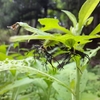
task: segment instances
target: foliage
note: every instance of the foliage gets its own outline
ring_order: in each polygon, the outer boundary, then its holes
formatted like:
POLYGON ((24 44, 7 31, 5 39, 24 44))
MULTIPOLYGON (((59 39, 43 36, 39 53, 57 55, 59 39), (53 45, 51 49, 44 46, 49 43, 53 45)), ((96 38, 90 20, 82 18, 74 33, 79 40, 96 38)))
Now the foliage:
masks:
POLYGON ((100 65, 96 65, 95 67, 91 69, 89 67, 88 79, 89 79, 87 83, 86 90, 85 88, 86 93, 92 94, 93 96, 93 93, 96 97, 96 94, 99 98, 100 96, 100 83, 99 85, 100 81, 100 65))
MULTIPOLYGON (((13 36, 10 39, 11 42, 18 42, 27 40, 30 41, 31 39, 36 40, 44 40, 40 46, 39 44, 38 51, 36 51, 33 47, 33 49, 30 55, 26 54, 21 60, 11 60, 7 59, 3 61, 0 61, 0 68, 1 72, 0 76, 2 80, 1 79, 0 89, 1 99, 14 100, 37 100, 66 100, 66 98, 69 100, 89 100, 91 95, 94 97, 90 99, 93 100, 100 99, 96 94, 86 94, 88 90, 86 86, 87 80, 88 82, 88 77, 87 77, 89 74, 87 70, 87 65, 90 58, 93 57, 100 48, 99 46, 98 48, 91 50, 84 50, 84 46, 89 42, 91 42, 91 39, 98 38, 100 38, 100 36, 96 33, 100 32, 99 28, 99 24, 89 35, 85 35, 82 32, 83 27, 89 22, 89 25, 92 21, 92 20, 90 16, 94 9, 97 5, 99 2, 99 0, 87 0, 83 5, 80 10, 78 16, 78 21, 76 18, 71 12, 63 10, 62 12, 64 12, 71 20, 73 24, 74 25, 70 27, 70 30, 67 29, 59 25, 59 20, 50 18, 39 19, 40 24, 45 25, 45 26, 40 29, 34 28, 25 23, 21 22, 18 22, 13 25, 16 27, 10 27, 15 29, 20 26, 24 28, 24 29, 33 33, 32 35, 13 36), (54 58, 63 55, 64 53, 65 57, 58 61, 57 60, 53 60, 54 58), (49 46, 55 48, 52 50, 48 50, 49 46), (55 33, 51 34, 47 31, 51 31, 51 30, 55 33), (83 12, 87 10, 86 14, 83 12), (33 55, 32 54, 34 53, 34 57, 32 57, 33 55), (59 69, 59 68, 64 68, 60 70, 59 69), (89 6, 87 5, 92 4, 89 6), (2 78, 5 77, 6 75, 6 78, 2 78)), ((93 93, 92 90, 91 93, 93 93)))

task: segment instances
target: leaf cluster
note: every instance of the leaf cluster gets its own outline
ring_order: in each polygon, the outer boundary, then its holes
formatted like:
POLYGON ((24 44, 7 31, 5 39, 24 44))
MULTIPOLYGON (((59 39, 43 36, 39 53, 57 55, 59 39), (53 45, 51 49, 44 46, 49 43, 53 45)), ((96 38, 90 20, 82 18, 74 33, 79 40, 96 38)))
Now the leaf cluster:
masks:
MULTIPOLYGON (((94 19, 90 16, 94 9, 97 5, 99 2, 99 0, 87 0, 83 5, 80 10, 78 16, 78 21, 76 18, 71 12, 63 10, 62 12, 64 12, 69 17, 73 24, 74 25, 69 28, 71 29, 67 29, 59 25, 59 20, 57 19, 49 18, 39 19, 39 22, 45 26, 39 29, 35 28, 34 28, 30 26, 26 23, 21 22, 17 22, 13 25, 16 27, 11 26, 11 29, 15 29, 19 26, 20 26, 24 29, 33 33, 32 35, 13 36, 10 39, 11 42, 15 42, 26 41, 26 40, 30 41, 31 39, 36 40, 44 40, 41 47, 45 48, 41 50, 47 55, 45 57, 43 54, 42 60, 37 58, 32 57, 32 53, 35 51, 30 52, 30 55, 26 56, 26 58, 22 58, 21 60, 11 60, 7 59, 3 61, 0 61, 0 71, 2 72, 0 75, 1 79, 0 89, 1 99, 16 100, 16 99, 23 100, 66 100, 66 98, 69 100, 82 100, 86 99, 88 100, 91 94, 90 95, 86 94, 85 88, 88 80, 88 72, 86 69, 89 59, 85 57, 87 56, 88 54, 89 58, 93 57, 97 52, 100 48, 99 46, 98 48, 91 50, 91 49, 84 51, 84 47, 86 43, 91 42, 91 39, 98 38, 100 38, 99 31, 100 33, 100 24, 88 35, 84 35, 84 33, 82 33, 82 30, 85 25, 89 25, 92 21, 94 19), (53 61, 49 60, 50 63, 46 62, 46 67, 42 62, 43 58, 49 59, 48 58, 52 55, 48 55, 53 51, 57 51, 52 54, 53 55, 60 55, 63 53, 64 55, 68 54, 68 56, 64 61, 71 57, 73 59, 70 59, 69 64, 67 63, 62 70, 58 70, 57 67, 57 62, 53 62, 53 61), (49 52, 46 51, 48 51, 47 47, 57 46, 59 47, 54 47, 54 49, 49 52), (54 30, 54 33, 52 34, 48 31, 52 31, 50 30, 54 30), (53 69, 51 65, 52 61, 54 66, 54 68, 53 69)), ((92 96, 95 97, 90 100, 100 99, 96 96, 92 96)), ((38 51, 35 55, 39 55, 38 51)), ((17 44, 16 43, 15 47, 19 45, 17 44)), ((1 52, 3 48, 4 47, 1 47, 1 52)), ((61 62, 63 59, 59 61, 61 62)))

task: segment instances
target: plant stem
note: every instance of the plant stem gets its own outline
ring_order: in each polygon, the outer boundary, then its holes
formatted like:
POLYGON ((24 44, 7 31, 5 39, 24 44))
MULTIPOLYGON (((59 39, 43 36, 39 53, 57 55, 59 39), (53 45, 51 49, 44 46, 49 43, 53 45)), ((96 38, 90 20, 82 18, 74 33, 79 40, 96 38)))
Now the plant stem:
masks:
POLYGON ((76 69, 77 73, 76 71, 77 76, 77 80, 76 87, 76 100, 79 100, 80 96, 79 92, 80 88, 80 70, 78 69, 78 65, 77 67, 77 71, 76 69))
POLYGON ((79 71, 80 67, 80 59, 82 59, 78 56, 76 56, 75 55, 74 60, 76 64, 76 84, 75 93, 74 100, 80 100, 80 79, 81 75, 80 74, 80 69, 79 71))

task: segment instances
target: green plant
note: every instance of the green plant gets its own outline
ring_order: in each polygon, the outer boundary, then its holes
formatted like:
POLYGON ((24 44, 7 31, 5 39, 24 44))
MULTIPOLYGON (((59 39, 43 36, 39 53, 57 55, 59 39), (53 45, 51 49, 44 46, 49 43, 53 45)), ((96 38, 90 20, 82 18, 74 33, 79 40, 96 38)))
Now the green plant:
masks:
POLYGON ((64 13, 69 17, 73 24, 74 25, 70 27, 70 30, 66 29, 58 24, 60 22, 56 19, 50 18, 39 19, 39 22, 46 27, 44 27, 40 29, 34 28, 25 23, 21 22, 18 22, 14 25, 19 26, 20 26, 29 31, 34 33, 32 35, 16 36, 10 38, 11 43, 12 42, 16 42, 34 39, 37 39, 44 40, 42 47, 44 53, 50 55, 46 58, 48 61, 50 63, 46 63, 46 69, 42 62, 45 61, 44 57, 41 59, 34 58, 30 58, 19 60, 6 60, 2 62, 0 62, 1 70, 2 71, 7 71, 11 73, 10 77, 13 77, 11 81, 8 77, 8 83, 5 84, 0 87, 0 93, 1 95, 6 94, 7 91, 9 91, 9 98, 12 100, 20 99, 21 100, 36 100, 34 99, 41 100, 70 100, 83 100, 87 98, 85 97, 84 96, 84 92, 88 78, 87 77, 88 73, 86 69, 87 67, 88 62, 91 57, 93 57, 100 48, 100 47, 97 48, 93 50, 90 50, 84 51, 84 47, 87 43, 91 42, 91 39, 96 38, 100 38, 100 36, 96 33, 100 32, 99 27, 100 29, 100 23, 89 35, 85 35, 82 31, 82 30, 85 25, 89 25, 92 21, 94 19, 90 16, 93 11, 99 2, 99 0, 91 0, 87 0, 80 9, 78 17, 78 21, 72 13, 68 11, 63 10, 64 13), (61 54, 66 54, 69 56, 64 60, 59 61, 61 62, 60 65, 63 61, 68 63, 68 61, 72 63, 69 64, 63 64, 64 69, 60 70, 56 68, 59 64, 48 59, 47 59, 48 58, 51 57, 50 59, 61 54), (58 45, 60 47, 54 47, 56 52, 51 56, 50 54, 46 51, 48 47, 56 46, 54 45, 58 45), (56 31, 53 35, 44 31, 52 30, 54 29, 55 30, 59 30, 58 33, 56 31), (62 50, 61 49, 62 46, 66 49, 62 50), (49 64, 53 64, 54 69, 53 67, 49 64), (13 91, 15 92, 10 92, 13 91))

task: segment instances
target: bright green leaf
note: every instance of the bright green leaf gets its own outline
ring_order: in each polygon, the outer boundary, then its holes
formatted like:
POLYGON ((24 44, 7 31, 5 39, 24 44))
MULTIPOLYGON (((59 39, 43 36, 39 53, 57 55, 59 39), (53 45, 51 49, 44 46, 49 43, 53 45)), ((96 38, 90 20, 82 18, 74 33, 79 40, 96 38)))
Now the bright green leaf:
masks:
POLYGON ((0 52, 5 53, 6 55, 6 51, 7 45, 0 45, 0 52))
POLYGON ((82 6, 79 12, 79 17, 78 15, 79 19, 79 26, 80 28, 84 25, 86 21, 89 17, 98 4, 99 2, 99 0, 86 0, 86 1, 82 6))
POLYGON ((19 43, 18 42, 13 44, 14 48, 19 47, 19 43))
POLYGON ((13 42, 26 40, 35 39, 48 40, 52 40, 64 43, 67 47, 68 46, 72 47, 72 45, 75 47, 79 46, 80 45, 85 44, 92 41, 90 39, 96 38, 100 38, 100 36, 87 36, 89 35, 81 36, 75 36, 67 34, 65 35, 56 35, 58 36, 54 35, 44 35, 46 36, 40 35, 30 35, 16 36, 10 38, 10 41, 13 42), (73 40, 73 42, 71 42, 71 44, 66 44, 67 39, 68 40, 73 40))
POLYGON ((37 20, 39 21, 41 25, 44 25, 44 27, 40 29, 43 31, 46 31, 54 29, 61 30, 63 32, 70 34, 72 34, 70 31, 59 25, 59 20, 58 19, 50 18, 45 18, 37 20))
POLYGON ((5 54, 1 52, 0 53, 0 61, 2 61, 6 59, 7 58, 11 59, 11 57, 10 57, 5 54))
POLYGON ((100 24, 98 24, 95 28, 90 34, 90 35, 94 35, 100 32, 100 24))
POLYGON ((75 88, 75 84, 76 86, 75 81, 76 80, 72 80, 70 83, 70 88, 74 90, 75 88))
POLYGON ((85 26, 87 26, 91 24, 94 18, 93 17, 89 17, 91 18, 88 18, 85 24, 85 26))
POLYGON ((10 70, 11 74, 14 76, 16 76, 16 69, 12 69, 14 70, 10 70))

